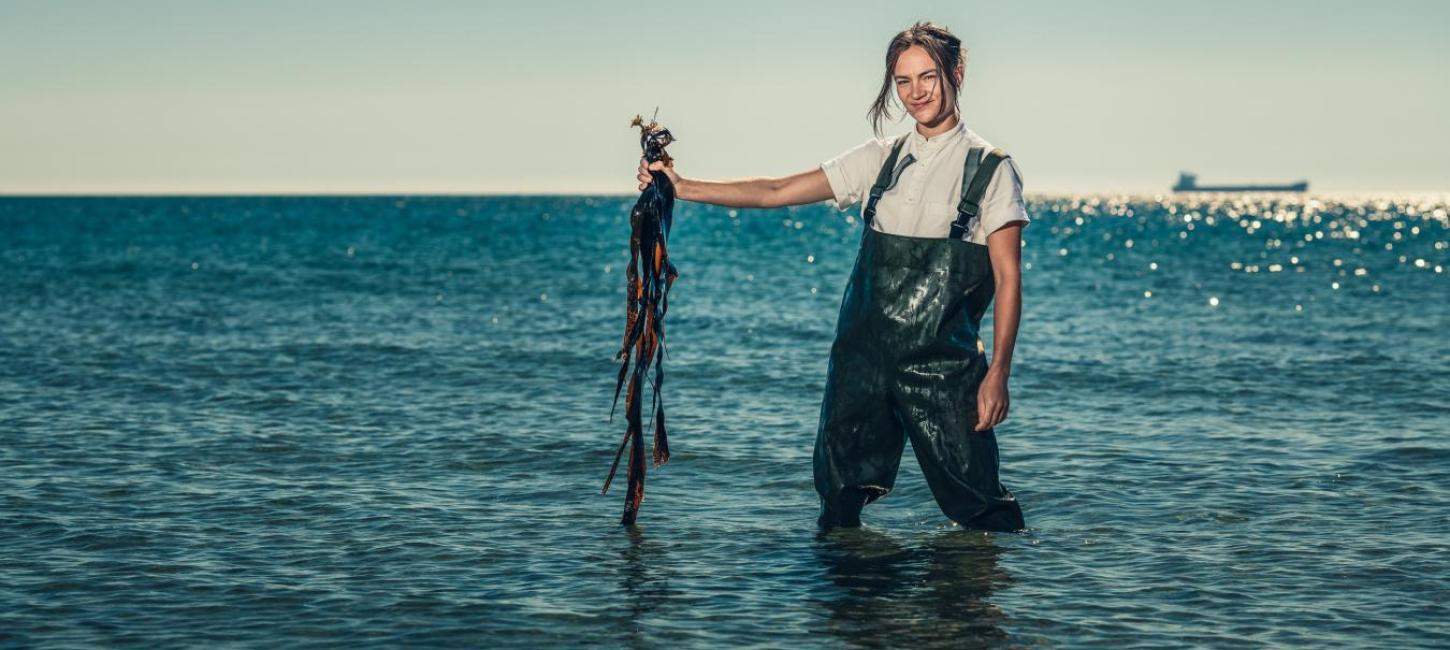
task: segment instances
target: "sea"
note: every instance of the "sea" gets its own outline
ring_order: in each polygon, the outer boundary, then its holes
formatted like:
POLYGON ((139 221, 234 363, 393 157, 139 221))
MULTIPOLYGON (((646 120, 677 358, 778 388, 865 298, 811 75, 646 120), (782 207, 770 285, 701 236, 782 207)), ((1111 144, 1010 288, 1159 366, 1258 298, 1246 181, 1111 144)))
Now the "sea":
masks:
POLYGON ((1016 534, 964 530, 942 515, 908 450, 895 491, 865 508, 862 528, 818 532, 811 460, 837 312, 863 230, 857 213, 819 204, 769 210, 677 203, 669 248, 679 275, 670 293, 662 390, 673 457, 650 471, 637 525, 622 527, 623 481, 600 493, 625 423, 610 414, 624 330, 631 196, 326 196, 12 197, 0 199, 0 648, 380 648, 413 647, 567 648, 1450 647, 1450 204, 1442 197, 1166 194, 1159 196, 1030 196, 1022 250, 1023 303, 1006 420, 996 427, 1003 483, 1020 499, 1029 529, 1016 534))

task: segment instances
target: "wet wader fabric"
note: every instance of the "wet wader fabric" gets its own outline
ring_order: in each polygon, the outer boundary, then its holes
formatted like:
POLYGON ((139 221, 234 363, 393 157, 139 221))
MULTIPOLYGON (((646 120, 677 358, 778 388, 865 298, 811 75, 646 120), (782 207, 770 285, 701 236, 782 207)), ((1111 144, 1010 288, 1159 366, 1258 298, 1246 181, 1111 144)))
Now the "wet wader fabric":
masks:
POLYGON ((996 289, 987 246, 965 240, 972 219, 976 219, 982 195, 1004 153, 995 149, 979 162, 981 148, 971 148, 965 164, 962 196, 950 239, 888 235, 871 227, 878 198, 895 184, 903 169, 914 161, 910 154, 896 163, 904 138, 896 143, 880 172, 863 211, 866 222, 858 256, 845 291, 832 350, 813 459, 815 485, 821 500, 820 527, 859 526, 862 507, 892 491, 907 437, 933 495, 944 514, 966 528, 1016 532, 1025 527, 1019 503, 998 479, 998 451, 994 430, 977 431, 977 394, 988 367, 978 327, 996 289))

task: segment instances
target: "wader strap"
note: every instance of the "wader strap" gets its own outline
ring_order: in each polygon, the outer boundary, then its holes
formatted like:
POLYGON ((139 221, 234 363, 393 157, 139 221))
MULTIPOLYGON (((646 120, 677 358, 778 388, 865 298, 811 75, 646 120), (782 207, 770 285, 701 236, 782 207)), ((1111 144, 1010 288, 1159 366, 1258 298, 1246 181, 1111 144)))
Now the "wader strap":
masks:
POLYGON ((957 208, 958 216, 951 229, 951 239, 968 240, 971 222, 979 216, 981 199, 999 164, 1008 157, 1001 149, 995 148, 979 161, 982 147, 972 147, 967 154, 964 168, 961 198, 957 208))
POLYGON ((898 166, 897 159, 900 151, 905 143, 907 135, 902 135, 893 146, 889 155, 879 172, 876 182, 871 188, 869 197, 864 210, 865 225, 869 228, 874 217, 876 204, 884 192, 894 187, 904 169, 915 161, 914 156, 908 153, 898 166))

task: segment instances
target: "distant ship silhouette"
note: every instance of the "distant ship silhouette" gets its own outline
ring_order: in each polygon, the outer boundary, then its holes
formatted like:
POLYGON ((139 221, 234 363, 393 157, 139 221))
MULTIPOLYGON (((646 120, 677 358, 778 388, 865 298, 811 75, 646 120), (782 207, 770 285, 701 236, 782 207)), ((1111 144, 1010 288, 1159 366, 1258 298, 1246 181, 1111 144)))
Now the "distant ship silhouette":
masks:
POLYGON ((1182 172, 1176 185, 1172 187, 1172 192, 1305 192, 1308 188, 1308 181, 1303 181, 1289 184, 1271 185, 1198 185, 1196 175, 1189 172, 1182 172))

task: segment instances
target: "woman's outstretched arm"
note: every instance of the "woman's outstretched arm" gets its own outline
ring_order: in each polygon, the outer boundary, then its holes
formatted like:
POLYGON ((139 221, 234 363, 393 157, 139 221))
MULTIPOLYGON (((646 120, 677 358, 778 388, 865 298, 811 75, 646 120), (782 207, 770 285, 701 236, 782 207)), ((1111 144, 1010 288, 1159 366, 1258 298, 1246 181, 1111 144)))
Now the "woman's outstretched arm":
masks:
POLYGON ((1010 404, 1008 382, 1014 347, 1021 315, 1021 278, 1020 267, 1022 222, 1007 224, 988 235, 987 240, 995 285, 993 321, 993 343, 988 370, 978 391, 978 422, 974 430, 982 431, 995 426, 1006 419, 1010 404))
POLYGON ((672 167, 666 167, 661 160, 647 165, 645 159, 641 158, 638 177, 641 191, 653 180, 649 170, 662 171, 674 183, 677 199, 730 207, 749 208, 771 208, 820 202, 834 197, 825 173, 818 167, 792 175, 781 177, 757 177, 725 181, 702 180, 690 179, 679 176, 672 167))

